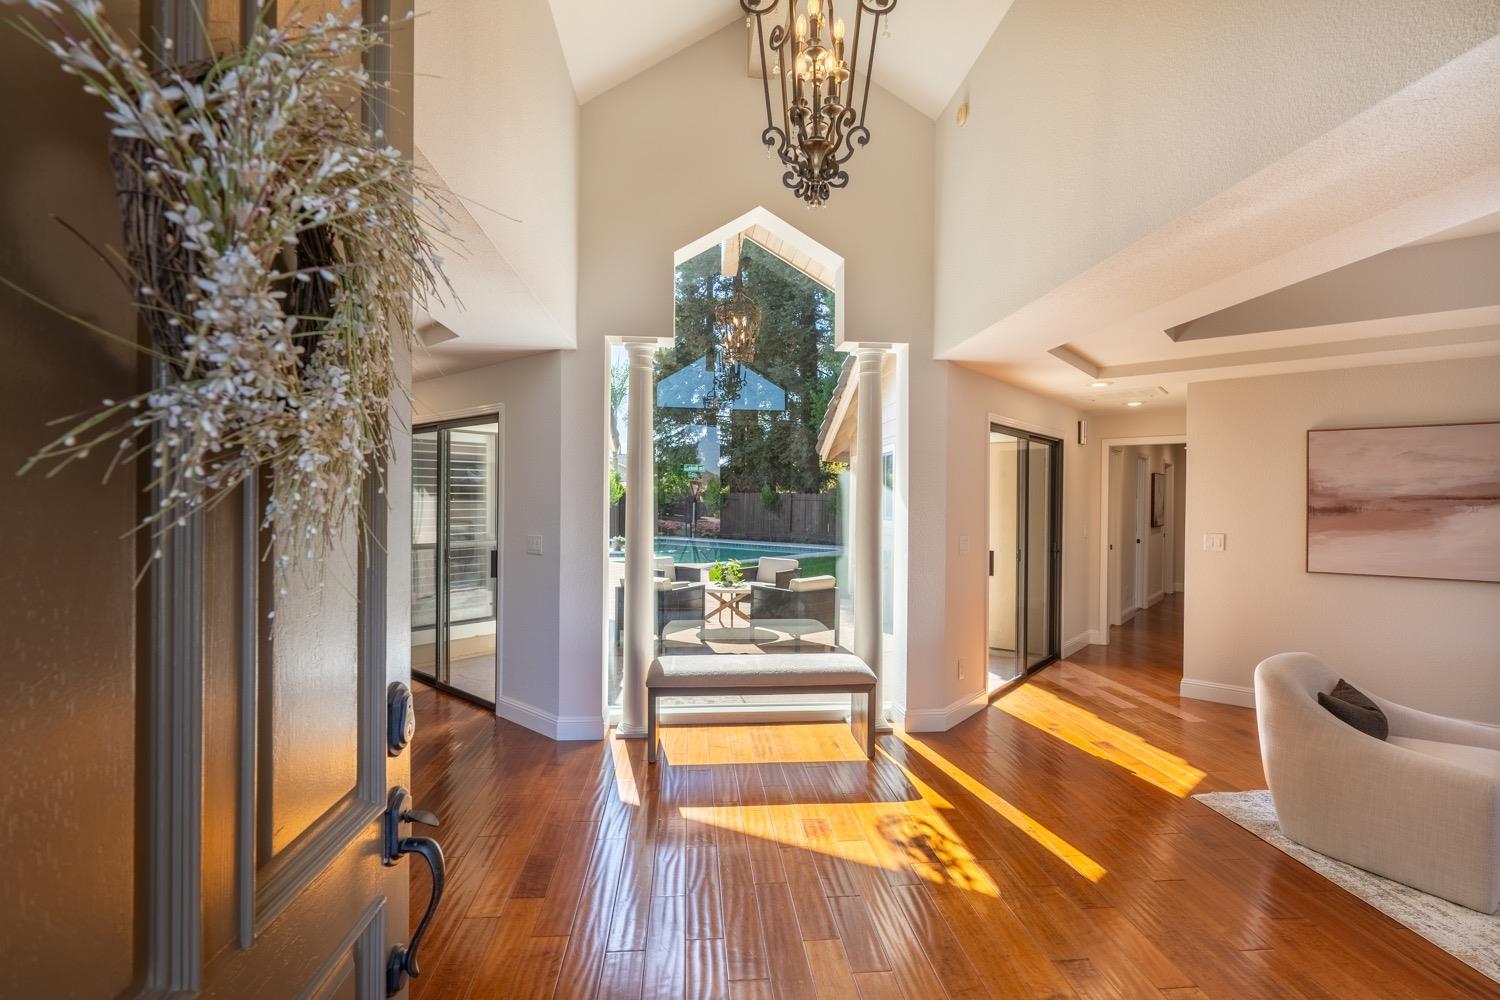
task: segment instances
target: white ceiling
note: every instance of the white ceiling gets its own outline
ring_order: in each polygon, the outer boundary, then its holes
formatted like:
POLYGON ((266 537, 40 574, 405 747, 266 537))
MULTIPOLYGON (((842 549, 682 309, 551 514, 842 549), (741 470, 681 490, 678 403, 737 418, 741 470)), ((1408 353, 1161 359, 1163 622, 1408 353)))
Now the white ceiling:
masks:
POLYGON ((1118 412, 1131 399, 1149 409, 1182 407, 1190 382, 1500 354, 1500 129, 1495 128, 1493 95, 1500 80, 1500 61, 1479 62, 1425 79, 1214 197, 994 323, 944 357, 1021 387, 1066 400, 1092 413, 1118 412), (1416 134, 1421 122, 1432 118, 1452 127, 1454 138, 1438 149, 1416 134))
MULTIPOLYGON (((579 103, 584 103, 744 16, 738 0, 659 0, 630 8, 615 0, 550 0, 554 20, 579 103)), ((1011 0, 903 0, 886 19, 890 35, 877 41, 875 81, 931 118, 936 118, 954 95, 1011 4, 1011 0)), ((835 11, 852 25, 852 0, 834 1, 835 11)), ((783 10, 791 0, 778 0, 777 10, 783 10)))

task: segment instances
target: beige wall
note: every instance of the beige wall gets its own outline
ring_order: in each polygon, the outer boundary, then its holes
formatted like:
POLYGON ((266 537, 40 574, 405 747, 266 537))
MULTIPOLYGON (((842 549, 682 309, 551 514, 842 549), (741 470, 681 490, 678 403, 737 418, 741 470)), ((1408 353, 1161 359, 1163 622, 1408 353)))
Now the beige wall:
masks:
POLYGON ((761 84, 745 75, 746 29, 738 21, 585 104, 581 114, 579 346, 610 336, 672 336, 672 254, 758 206, 766 208, 846 260, 845 336, 851 340, 905 343, 929 336, 932 320, 932 121, 877 86, 870 94, 871 143, 850 162, 851 183, 817 211, 808 211, 781 183, 782 170, 758 140, 765 123, 761 84))
MULTIPOLYGON (((944 524, 941 536, 934 535, 927 508, 915 507, 911 514, 911 564, 924 575, 913 574, 908 699, 923 712, 942 707, 949 725, 983 704, 987 655, 986 637, 988 502, 988 427, 991 419, 1060 439, 1063 443, 1063 581, 1061 635, 1065 652, 1089 642, 1096 581, 1089 544, 1091 519, 1096 517, 1097 445, 1078 446, 1075 426, 1082 414, 1067 404, 1033 395, 960 366, 940 366, 944 384, 925 400, 947 398, 946 416, 940 419, 945 467, 924 481, 918 471, 927 457, 915 442, 912 449, 913 493, 931 493, 944 524), (940 609, 941 614, 919 614, 917 609, 940 609)), ((936 408, 929 405, 913 406, 913 441, 919 429, 916 412, 936 408)), ((925 715, 916 716, 920 725, 932 721, 925 715)))
POLYGON ((1275 652, 1301 650, 1317 654, 1353 683, 1388 698, 1435 712, 1500 723, 1500 585, 1480 583, 1305 573, 1305 442, 1308 429, 1500 420, 1500 359, 1489 358, 1202 383, 1189 387, 1189 446, 1193 468, 1188 484, 1186 574, 1189 587, 1183 688, 1186 695, 1245 702, 1256 663, 1275 652), (1205 552, 1200 541, 1204 532, 1225 532, 1226 551, 1205 552))
POLYGON ((1492 0, 1447 0, 1439 5, 1396 0, 1142 0, 1126 4, 1110 0, 1016 0, 936 126, 936 328, 939 353, 947 352, 973 335, 1485 40, 1500 30, 1500 7, 1492 0), (955 124, 954 108, 965 100, 970 105, 966 127, 955 124))
POLYGON ((562 446, 561 375, 563 352, 547 352, 455 375, 418 382, 414 388, 414 421, 445 419, 501 406, 500 457, 501 476, 500 553, 500 684, 496 710, 505 716, 528 709, 546 716, 559 716, 559 645, 565 623, 559 613, 560 556, 563 526, 558 499, 562 446), (527 555, 526 538, 536 533, 543 537, 543 555, 527 555))
MULTIPOLYGON (((672 335, 672 273, 674 252, 759 206, 768 210, 845 260, 844 336, 848 340, 909 345, 897 383, 900 440, 910 460, 898 472, 896 507, 905 517, 906 586, 895 602, 898 636, 904 636, 911 663, 904 684, 894 667, 889 694, 898 705, 914 696, 918 711, 939 711, 957 696, 952 659, 947 652, 949 616, 940 597, 947 585, 947 451, 945 399, 949 367, 932 360, 932 121, 877 86, 871 93, 872 144, 852 160, 850 185, 817 211, 806 210, 780 182, 781 172, 758 141, 765 119, 759 83, 744 75, 745 29, 739 21, 589 102, 582 109, 580 211, 579 348, 563 369, 569 419, 577 422, 587 450, 564 455, 563 484, 580 507, 579 537, 600 547, 603 534, 591 531, 604 509, 602 451, 593 455, 593 436, 604 434, 604 373, 608 337, 672 335), (684 155, 684 123, 690 123, 694 152, 684 155)), ((983 552, 983 436, 966 460, 981 476, 971 492, 978 523, 969 529, 975 554, 983 552)), ((982 677, 983 597, 973 616, 968 682, 982 677)), ((578 634, 592 640, 603 628, 597 609, 580 600, 573 603, 578 634)), ((582 691, 582 674, 571 685, 582 691)), ((594 679, 600 669, 594 648, 594 679)))
MULTIPOLYGON (((505 300, 515 312, 522 296, 533 299, 542 320, 527 320, 528 330, 507 330, 500 346, 572 346, 575 338, 577 297, 579 109, 547 0, 422 0, 416 5, 415 56, 420 72, 414 82, 416 144, 460 201, 446 210, 469 213, 497 252, 500 271, 487 275, 464 266, 470 254, 440 241, 477 305, 493 293, 513 295, 505 300)), ((464 334, 472 331, 461 301, 433 305, 434 313, 464 334)))

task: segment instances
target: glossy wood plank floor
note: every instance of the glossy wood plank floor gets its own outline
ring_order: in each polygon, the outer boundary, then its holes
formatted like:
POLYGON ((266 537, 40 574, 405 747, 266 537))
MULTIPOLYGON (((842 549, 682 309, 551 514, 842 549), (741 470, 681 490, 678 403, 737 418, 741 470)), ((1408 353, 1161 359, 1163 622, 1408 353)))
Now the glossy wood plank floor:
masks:
MULTIPOLYGON (((419 805, 442 816, 450 886, 411 995, 422 1000, 473 998, 897 998, 1068 997, 1085 998, 1496 997, 1500 987, 1187 796, 1194 791, 1263 788, 1251 711, 1179 699, 1181 597, 1170 598, 1115 632, 1115 641, 1045 669, 948 734, 883 737, 873 763, 861 759, 846 726, 830 724, 665 729, 663 765, 648 768, 641 741, 556 744, 445 695, 420 691, 414 782, 419 805)), ((414 866, 412 906, 425 906, 430 884, 414 866)))

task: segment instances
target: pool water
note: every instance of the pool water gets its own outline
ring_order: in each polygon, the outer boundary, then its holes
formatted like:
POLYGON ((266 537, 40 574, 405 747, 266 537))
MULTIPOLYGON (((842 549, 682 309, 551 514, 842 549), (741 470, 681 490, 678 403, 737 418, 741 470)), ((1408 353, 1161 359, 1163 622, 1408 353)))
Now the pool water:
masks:
MULTIPOLYGON (((837 556, 843 551, 840 547, 740 540, 707 539, 657 536, 654 549, 656 556, 669 556, 679 564, 706 563, 728 560, 751 562, 765 556, 783 556, 795 558, 810 558, 816 556, 837 556)), ((610 552, 611 559, 623 559, 623 553, 610 552)))

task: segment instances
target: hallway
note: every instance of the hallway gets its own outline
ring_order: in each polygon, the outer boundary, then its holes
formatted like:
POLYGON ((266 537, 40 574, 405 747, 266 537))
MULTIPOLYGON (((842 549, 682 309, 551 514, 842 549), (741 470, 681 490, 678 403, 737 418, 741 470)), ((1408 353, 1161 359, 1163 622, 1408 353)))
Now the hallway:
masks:
MULTIPOLYGON (((1111 631, 1113 640, 1044 669, 948 733, 883 736, 874 761, 863 760, 843 724, 678 727, 664 730, 664 765, 648 768, 642 741, 559 744, 420 687, 413 779, 419 806, 442 816, 450 883, 411 995, 422 1000, 504 997, 920 998, 1035 997, 1482 997, 1494 987, 1477 973, 1187 796, 1197 791, 1263 788, 1252 711, 1178 698, 1183 597, 1177 594, 1111 631)), ((412 906, 425 905, 429 882, 414 865, 412 906)))

